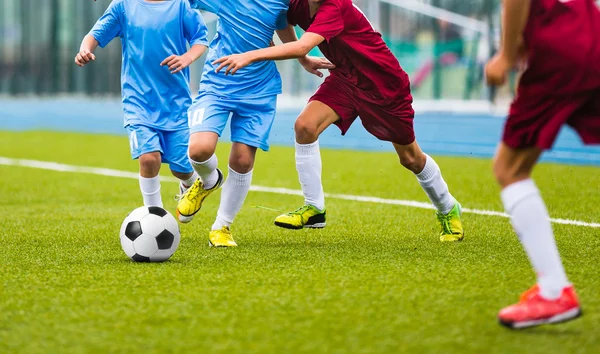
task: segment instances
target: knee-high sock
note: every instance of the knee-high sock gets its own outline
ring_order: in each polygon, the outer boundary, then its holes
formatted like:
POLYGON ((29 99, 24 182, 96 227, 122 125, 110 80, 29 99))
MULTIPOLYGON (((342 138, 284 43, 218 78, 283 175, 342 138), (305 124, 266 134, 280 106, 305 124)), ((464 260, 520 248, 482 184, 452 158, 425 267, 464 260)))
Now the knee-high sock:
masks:
POLYGON ((218 165, 218 161, 217 156, 213 154, 208 160, 201 162, 197 162, 190 158, 190 162, 193 168, 198 174, 204 185, 204 189, 210 189, 215 186, 218 180, 219 176, 217 170, 218 165))
POLYGON ((151 178, 146 178, 139 175, 139 183, 141 192, 143 199, 144 206, 156 206, 163 207, 162 200, 160 192, 161 187, 160 182, 160 177, 158 176, 151 178))
POLYGON ((317 141, 311 144, 295 144, 296 154, 295 152, 296 166, 302 189, 305 199, 305 204, 314 206, 320 210, 325 210, 325 198, 321 179, 322 169, 322 163, 320 153, 319 142, 317 141))
POLYGON ((212 227, 213 230, 219 230, 224 226, 229 227, 232 223, 234 219, 241 209, 250 188, 252 179, 252 171, 244 174, 238 173, 229 167, 228 175, 222 187, 220 204, 216 220, 212 227))
POLYGON ((548 213, 545 205, 535 184, 530 178, 510 185, 502 191, 501 196, 505 209, 510 216, 512 224, 524 248, 537 275, 537 280, 542 296, 549 299, 555 299, 561 296, 563 288, 569 285, 555 241, 548 213))
POLYGON ((450 193, 447 185, 442 176, 441 171, 438 165, 430 156, 426 155, 426 163, 423 171, 416 175, 419 182, 425 192, 440 214, 446 214, 451 211, 456 203, 456 201, 450 193))

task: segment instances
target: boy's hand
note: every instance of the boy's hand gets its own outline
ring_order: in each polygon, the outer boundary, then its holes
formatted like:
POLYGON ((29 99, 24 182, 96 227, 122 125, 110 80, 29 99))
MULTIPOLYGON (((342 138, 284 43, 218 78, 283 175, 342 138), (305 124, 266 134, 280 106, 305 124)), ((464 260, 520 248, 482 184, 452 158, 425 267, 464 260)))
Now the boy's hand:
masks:
POLYGON ((77 54, 75 58, 75 62, 78 66, 82 67, 90 62, 95 60, 96 58, 94 54, 91 51, 84 49, 77 54))
POLYGON ((160 66, 168 66, 169 70, 170 70, 171 74, 175 74, 186 68, 193 63, 193 60, 184 54, 180 56, 175 55, 171 55, 161 62, 160 66))
POLYGON ((499 51, 493 58, 489 60, 485 68, 485 73, 486 79, 488 84, 492 86, 500 86, 504 85, 507 79, 508 72, 514 67, 515 63, 511 63, 511 61, 506 57, 502 51, 499 51))
POLYGON ((249 65, 253 62, 252 57, 250 53, 246 53, 242 54, 235 54, 223 57, 218 59, 213 62, 213 65, 220 64, 216 69, 216 73, 220 72, 221 70, 225 68, 225 75, 234 75, 238 70, 243 68, 249 65))
POLYGON ((319 77, 322 78, 323 74, 319 69, 335 69, 335 65, 325 58, 320 58, 308 56, 299 59, 300 64, 303 66, 306 71, 319 77))

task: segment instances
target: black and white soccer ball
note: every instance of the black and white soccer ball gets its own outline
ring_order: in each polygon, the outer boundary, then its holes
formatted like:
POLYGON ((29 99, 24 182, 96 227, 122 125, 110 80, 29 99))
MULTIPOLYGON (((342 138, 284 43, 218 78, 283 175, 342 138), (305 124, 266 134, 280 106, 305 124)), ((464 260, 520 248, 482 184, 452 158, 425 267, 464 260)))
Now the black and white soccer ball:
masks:
POLYGON ((120 231, 120 240, 122 248, 128 257, 137 262, 162 262, 168 260, 174 253, 177 249, 180 242, 180 233, 179 226, 175 218, 168 212, 162 208, 154 206, 147 207, 143 206, 134 210, 124 219, 120 231))

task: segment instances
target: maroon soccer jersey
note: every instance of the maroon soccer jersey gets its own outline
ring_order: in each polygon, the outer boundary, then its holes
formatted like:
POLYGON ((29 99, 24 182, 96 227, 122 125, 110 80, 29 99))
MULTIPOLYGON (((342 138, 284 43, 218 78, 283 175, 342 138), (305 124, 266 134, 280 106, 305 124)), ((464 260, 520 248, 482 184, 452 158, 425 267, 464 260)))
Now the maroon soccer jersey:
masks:
POLYGON ((600 144, 600 12, 592 0, 533 0, 530 14, 524 34, 525 45, 528 52, 528 66, 520 81, 516 98, 511 107, 504 131, 503 138, 504 143, 513 148, 525 148, 534 146, 543 149, 551 148, 563 125, 567 124, 575 128, 585 144, 600 144))
POLYGON ((324 0, 313 19, 311 18, 308 0, 291 0, 288 15, 288 22, 293 25, 297 25, 306 31, 323 36, 326 40, 318 46, 321 51, 336 67, 330 74, 365 92, 368 98, 377 101, 384 99, 393 99, 410 95, 410 85, 408 76, 403 70, 400 65, 383 40, 380 33, 376 31, 359 8, 354 5, 351 0, 324 0))
POLYGON ((600 13, 593 0, 532 0, 530 16, 524 34, 524 39, 528 54, 528 67, 521 80, 520 84, 524 90, 533 92, 560 95, 589 91, 600 87, 600 13))

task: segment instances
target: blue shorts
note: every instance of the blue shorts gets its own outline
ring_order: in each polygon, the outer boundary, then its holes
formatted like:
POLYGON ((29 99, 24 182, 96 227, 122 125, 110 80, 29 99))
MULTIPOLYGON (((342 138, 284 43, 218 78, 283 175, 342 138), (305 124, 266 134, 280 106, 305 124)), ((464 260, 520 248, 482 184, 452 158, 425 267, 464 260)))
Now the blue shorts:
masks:
POLYGON ((269 151, 269 136, 274 121, 276 110, 277 95, 251 99, 230 99, 210 93, 202 93, 195 100, 188 112, 188 120, 191 134, 201 132, 213 132, 221 136, 230 117, 231 141, 259 148, 265 151, 269 151))
POLYGON ((129 135, 131 154, 133 159, 138 159, 141 155, 154 152, 161 152, 162 163, 168 163, 170 168, 173 172, 186 173, 191 173, 193 169, 190 163, 187 155, 189 136, 189 129, 186 128, 174 131, 165 131, 142 125, 126 125, 129 135))

